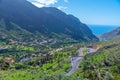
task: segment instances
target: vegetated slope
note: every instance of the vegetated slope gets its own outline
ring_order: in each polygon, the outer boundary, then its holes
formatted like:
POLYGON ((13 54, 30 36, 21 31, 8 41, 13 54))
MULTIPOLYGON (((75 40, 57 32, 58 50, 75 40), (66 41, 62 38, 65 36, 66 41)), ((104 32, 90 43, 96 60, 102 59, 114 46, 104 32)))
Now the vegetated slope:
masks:
POLYGON ((98 52, 92 54, 88 54, 80 65, 79 68, 80 66, 80 70, 73 75, 74 77, 85 78, 89 80, 119 80, 120 78, 120 49, 119 51, 120 47, 120 42, 119 40, 120 38, 116 38, 116 39, 111 40, 107 42, 104 42, 100 43, 101 48, 100 48, 98 52))
POLYGON ((26 39, 30 39, 30 37, 35 38, 35 35, 34 35, 30 32, 22 28, 16 24, 12 22, 7 22, 3 19, 1 19, 0 22, 0 39, 4 41, 4 40, 11 39, 19 40, 20 42, 20 40, 25 41, 25 39, 28 40, 26 39), (6 29, 8 28, 5 26, 9 25, 10 26, 8 27, 12 29, 6 29))
MULTIPOLYGON (((70 56, 72 56, 76 55, 77 51, 79 46, 74 46, 65 50, 61 52, 59 52, 55 54, 51 55, 52 60, 46 61, 48 62, 44 63, 45 64, 39 67, 36 67, 37 63, 38 62, 35 62, 40 60, 37 58, 27 62, 24 64, 16 64, 15 66, 16 70, 13 70, 10 76, 9 74, 9 70, 11 72, 10 68, 8 71, 3 71, 1 72, 6 74, 4 75, 0 75, 5 79, 18 79, 16 78, 22 79, 26 79, 26 78, 31 80, 35 80, 39 79, 43 80, 45 79, 52 80, 50 79, 59 80, 77 80, 83 79, 92 80, 119 80, 120 78, 120 53, 119 49, 120 45, 119 46, 120 42, 118 37, 117 39, 116 39, 106 42, 99 43, 100 49, 96 53, 92 53, 85 56, 83 60, 79 66, 80 69, 72 75, 68 76, 64 75, 71 69, 71 60, 70 56), (33 67, 27 67, 31 65, 33 67)), ((47 60, 47 58, 43 59, 46 60, 47 60)), ((13 69, 15 68, 13 67, 12 67, 13 69)), ((48 57, 50 57, 49 55, 48 57)))
POLYGON ((11 24, 9 23, 13 23, 20 27, 21 29, 25 29, 27 32, 34 33, 39 32, 41 36, 42 35, 48 37, 53 37, 57 34, 58 35, 63 34, 68 36, 68 38, 70 38, 81 41, 98 41, 98 38, 92 34, 92 31, 84 24, 80 22, 78 18, 77 18, 72 15, 68 15, 65 13, 56 8, 51 7, 43 8, 38 8, 33 5, 27 1, 25 0, 0 0, 0 19, 3 19, 5 21, 6 25, 5 24, 5 29, 10 30, 14 29, 13 28, 11 24))
POLYGON ((115 38, 120 36, 120 27, 118 27, 118 28, 110 32, 103 34, 100 38, 103 40, 107 40, 115 38))

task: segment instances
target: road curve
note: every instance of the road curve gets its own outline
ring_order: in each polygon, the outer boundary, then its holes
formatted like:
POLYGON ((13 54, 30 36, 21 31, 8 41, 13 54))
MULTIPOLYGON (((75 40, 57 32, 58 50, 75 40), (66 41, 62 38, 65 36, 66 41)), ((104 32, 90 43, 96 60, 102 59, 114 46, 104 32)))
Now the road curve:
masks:
POLYGON ((78 70, 79 69, 79 65, 83 58, 83 53, 82 48, 79 49, 79 53, 78 57, 74 57, 71 59, 72 69, 67 73, 65 74, 68 76, 72 74, 78 70))

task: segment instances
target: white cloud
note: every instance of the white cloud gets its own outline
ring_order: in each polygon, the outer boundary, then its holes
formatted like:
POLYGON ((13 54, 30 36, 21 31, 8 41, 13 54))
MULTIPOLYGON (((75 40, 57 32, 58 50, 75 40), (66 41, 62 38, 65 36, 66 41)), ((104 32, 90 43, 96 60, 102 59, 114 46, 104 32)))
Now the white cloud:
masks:
POLYGON ((68 0, 64 0, 64 2, 68 2, 68 0))
POLYGON ((60 7, 56 7, 61 10, 63 9, 67 9, 67 7, 63 6, 58 6, 60 7))
MULTIPOLYGON (((58 0, 33 0, 32 3, 33 4, 38 7, 40 7, 49 6, 49 5, 57 3, 58 0)), ((27 0, 29 1, 31 0, 27 0)))
POLYGON ((45 5, 35 2, 33 2, 31 3, 38 7, 44 7, 45 5))

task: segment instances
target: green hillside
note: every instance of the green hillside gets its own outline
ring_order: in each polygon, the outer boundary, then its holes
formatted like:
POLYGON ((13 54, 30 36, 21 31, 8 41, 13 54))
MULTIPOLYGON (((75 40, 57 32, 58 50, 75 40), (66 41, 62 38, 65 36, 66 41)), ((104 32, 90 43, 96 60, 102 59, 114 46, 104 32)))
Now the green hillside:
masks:
MULTIPOLYGON (((107 35, 111 40, 105 39, 106 41, 99 42, 99 35, 93 34, 92 30, 85 24, 82 22, 85 22, 90 25, 90 24, 97 25, 99 21, 106 23, 106 19, 110 19, 107 16, 103 16, 100 12, 104 12, 98 9, 97 13, 93 11, 92 10, 91 6, 95 5, 96 6, 95 1, 86 3, 85 1, 85 6, 79 8, 80 2, 84 0, 79 0, 78 2, 72 3, 72 7, 69 7, 69 0, 0 0, 0 80, 120 80, 120 37, 117 36, 120 34, 120 28, 117 29, 102 37, 105 38, 107 35), (58 6, 52 7, 53 6, 61 1, 65 3, 65 5, 58 4, 58 6), (35 4, 45 6, 40 8, 34 5, 35 4), (78 17, 76 17, 67 13, 71 12, 78 17), (97 14, 101 19, 97 18, 96 15, 97 14), (88 9, 84 8, 88 6, 88 9), (76 9, 72 9, 73 6, 76 9), (105 21, 103 17, 106 17, 105 21), (111 39, 114 37, 116 39, 111 39), (65 8, 66 7, 64 10, 61 8, 65 8), (78 19, 81 18, 81 21, 78 19), (98 15, 98 13, 102 15, 98 15)), ((104 6, 108 7, 110 6, 102 5, 102 10, 104 6)), ((103 30, 97 30, 101 33, 103 30)), ((94 9, 97 7, 92 7, 94 9)), ((108 20, 108 22, 112 22, 108 20)), ((107 2, 108 5, 108 1, 107 2)))
MULTIPOLYGON (((115 39, 110 41, 97 43, 100 47, 100 48, 97 52, 89 54, 86 55, 82 61, 79 66, 80 69, 72 75, 68 76, 65 75, 71 68, 70 56, 74 56, 78 54, 78 50, 81 46, 82 47, 89 45, 90 44, 80 44, 74 45, 71 47, 65 47, 63 51, 55 53, 55 54, 44 57, 41 57, 37 56, 33 58, 33 59, 22 64, 14 63, 16 64, 10 64, 8 67, 8 63, 3 63, 1 62, 0 64, 4 64, 4 67, 7 67, 5 71, 3 70, 2 70, 0 75, 1 79, 6 80, 27 80, 25 79, 34 80, 119 80, 120 78, 120 54, 119 50, 120 44, 119 38, 115 39), (44 61, 40 63, 40 65, 38 65, 39 63, 37 62, 41 60, 43 60, 44 61)), ((1 59, 3 58, 2 56, 1 59)))

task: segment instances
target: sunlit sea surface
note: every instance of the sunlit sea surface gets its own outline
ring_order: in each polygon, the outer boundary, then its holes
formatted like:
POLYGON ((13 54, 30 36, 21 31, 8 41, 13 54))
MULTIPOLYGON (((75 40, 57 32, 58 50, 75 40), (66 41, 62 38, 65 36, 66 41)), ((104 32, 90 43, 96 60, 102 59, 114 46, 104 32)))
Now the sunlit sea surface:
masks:
POLYGON ((102 35, 103 34, 111 31, 117 28, 119 26, 114 26, 102 25, 88 25, 91 30, 92 30, 93 34, 97 35, 98 36, 102 35))

